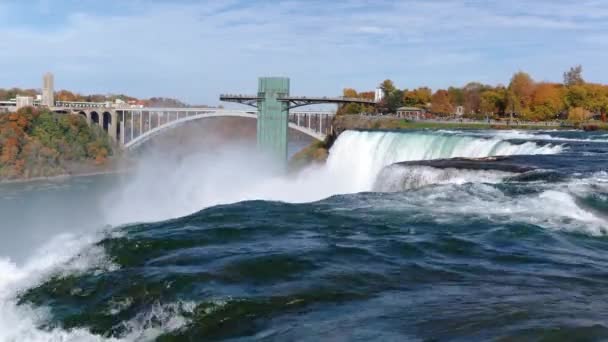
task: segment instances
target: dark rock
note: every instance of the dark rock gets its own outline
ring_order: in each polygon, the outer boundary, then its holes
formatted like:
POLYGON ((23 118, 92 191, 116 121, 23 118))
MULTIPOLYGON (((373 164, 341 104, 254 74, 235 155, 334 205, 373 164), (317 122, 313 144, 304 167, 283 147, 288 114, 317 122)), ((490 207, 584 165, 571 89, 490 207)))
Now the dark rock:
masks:
POLYGON ((522 173, 535 170, 535 168, 529 166, 519 165, 512 162, 510 157, 488 157, 486 158, 457 158, 432 160, 416 161, 400 162, 392 165, 409 166, 426 166, 441 169, 453 168, 456 169, 479 170, 492 170, 516 173, 522 173))

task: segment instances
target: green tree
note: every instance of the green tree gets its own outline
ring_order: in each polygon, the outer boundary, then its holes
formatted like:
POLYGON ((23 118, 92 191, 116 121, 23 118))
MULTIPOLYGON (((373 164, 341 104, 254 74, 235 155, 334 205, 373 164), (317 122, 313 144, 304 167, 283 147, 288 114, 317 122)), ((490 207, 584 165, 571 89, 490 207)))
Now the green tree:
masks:
POLYGON ((464 106, 464 91, 462 88, 454 87, 450 87, 449 86, 448 91, 450 102, 451 103, 453 107, 462 106, 464 106))
POLYGON ((589 102, 587 88, 583 85, 573 85, 568 87, 567 91, 565 95, 565 102, 568 108, 573 108, 580 107, 584 108, 588 106, 589 102))
POLYGON ((385 95, 388 95, 398 89, 395 86, 393 81, 389 79, 386 79, 380 84, 380 88, 384 91, 385 95))
POLYGON ((504 88, 498 88, 485 91, 481 94, 480 107, 480 112, 484 115, 494 116, 505 112, 506 102, 506 92, 504 88))
POLYGON ((397 109, 403 106, 403 91, 396 89, 390 93, 386 96, 385 101, 386 99, 386 108, 389 113, 396 113, 397 109))

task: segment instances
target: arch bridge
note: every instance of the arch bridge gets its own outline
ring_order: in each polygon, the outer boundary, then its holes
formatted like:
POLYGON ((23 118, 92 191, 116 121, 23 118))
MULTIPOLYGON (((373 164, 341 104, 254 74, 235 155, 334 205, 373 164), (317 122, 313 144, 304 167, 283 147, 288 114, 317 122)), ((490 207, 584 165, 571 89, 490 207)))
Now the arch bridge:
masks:
POLYGON ((219 100, 238 103, 254 107, 256 111, 242 111, 207 108, 115 108, 109 103, 58 102, 53 110, 83 115, 89 124, 101 126, 109 135, 114 140, 126 149, 133 149, 160 132, 196 120, 215 117, 239 117, 257 119, 257 145, 263 151, 274 156, 278 160, 287 161, 287 149, 288 129, 292 128, 319 140, 323 140, 331 130, 331 120, 334 113, 324 112, 290 112, 294 108, 314 104, 335 104, 339 106, 351 103, 375 105, 375 101, 370 99, 341 97, 299 97, 290 95, 290 79, 283 77, 263 77, 258 80, 258 95, 221 95, 219 100))
MULTIPOLYGON (((105 130, 113 141, 126 150, 133 150, 151 138, 167 130, 198 120, 210 118, 237 117, 258 120, 258 115, 256 111, 234 110, 210 108, 115 108, 106 106, 84 107, 79 103, 77 107, 65 106, 51 108, 56 112, 83 116, 89 125, 96 125, 105 130)), ((335 113, 327 111, 291 111, 289 115, 288 127, 318 140, 324 140, 331 131, 331 121, 335 113)))

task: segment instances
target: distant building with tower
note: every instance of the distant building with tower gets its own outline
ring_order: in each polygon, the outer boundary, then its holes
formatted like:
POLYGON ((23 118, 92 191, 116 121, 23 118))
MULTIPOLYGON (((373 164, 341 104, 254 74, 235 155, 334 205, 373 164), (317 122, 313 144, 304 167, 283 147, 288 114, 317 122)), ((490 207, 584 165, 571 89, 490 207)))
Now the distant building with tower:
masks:
POLYGON ((41 105, 49 107, 53 107, 55 103, 54 98, 54 78, 53 74, 49 72, 44 75, 43 77, 42 100, 41 105))

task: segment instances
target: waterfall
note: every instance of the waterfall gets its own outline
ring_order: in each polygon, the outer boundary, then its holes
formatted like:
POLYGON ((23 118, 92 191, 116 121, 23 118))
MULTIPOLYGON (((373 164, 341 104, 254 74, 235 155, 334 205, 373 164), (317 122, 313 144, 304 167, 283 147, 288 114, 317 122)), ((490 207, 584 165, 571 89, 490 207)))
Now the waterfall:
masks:
POLYGON ((383 168, 396 162, 422 160, 440 159, 460 157, 469 158, 480 158, 494 156, 519 155, 552 154, 560 153, 563 149, 562 145, 540 144, 536 142, 514 143, 498 138, 487 138, 436 132, 383 132, 347 131, 341 134, 331 149, 327 165, 328 171, 338 177, 347 180, 354 191, 368 191, 372 190, 377 176, 383 168))

